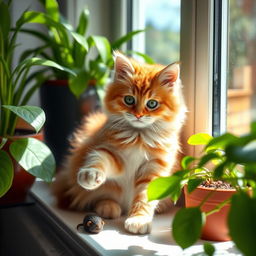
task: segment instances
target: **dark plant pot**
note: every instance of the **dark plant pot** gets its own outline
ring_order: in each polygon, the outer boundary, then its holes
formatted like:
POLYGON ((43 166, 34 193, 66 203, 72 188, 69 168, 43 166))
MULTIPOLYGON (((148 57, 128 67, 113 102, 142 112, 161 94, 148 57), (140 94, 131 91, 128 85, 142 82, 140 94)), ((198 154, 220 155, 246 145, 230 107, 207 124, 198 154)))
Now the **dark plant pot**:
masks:
MULTIPOLYGON (((212 188, 208 188, 200 187, 196 188, 193 192, 189 194, 185 186, 185 203, 186 207, 193 207, 198 206, 207 195, 212 192, 211 196, 208 198, 201 208, 202 212, 208 212, 212 210, 220 203, 232 197, 232 195, 236 193, 236 189, 219 189, 215 190, 212 188)), ((206 217, 206 221, 202 231, 201 238, 205 240, 216 241, 227 241, 231 240, 228 233, 227 218, 229 211, 231 205, 227 204, 217 212, 214 213, 206 217)))
MULTIPOLYGON (((10 205, 22 203, 24 202, 30 189, 32 186, 35 180, 35 176, 32 175, 27 172, 11 157, 13 163, 14 171, 14 176, 12 185, 8 192, 2 197, 0 199, 0 204, 1 206, 6 205, 10 205)), ((11 141, 16 140, 20 138, 25 138, 29 137, 39 139, 37 140, 43 141, 43 133, 37 133, 39 134, 19 135, 10 137, 10 140, 7 141, 3 148, 9 155, 9 146, 11 142, 11 141)))
POLYGON ((44 110, 46 114, 46 121, 44 127, 45 141, 53 153, 55 157, 57 168, 61 166, 65 157, 68 153, 69 143, 69 139, 72 134, 74 130, 79 124, 81 120, 82 116, 87 114, 98 106, 98 103, 93 103, 92 93, 87 94, 91 90, 89 85, 88 90, 78 99, 72 94, 68 86, 68 80, 49 80, 42 85, 40 89, 40 94, 41 106, 44 110))

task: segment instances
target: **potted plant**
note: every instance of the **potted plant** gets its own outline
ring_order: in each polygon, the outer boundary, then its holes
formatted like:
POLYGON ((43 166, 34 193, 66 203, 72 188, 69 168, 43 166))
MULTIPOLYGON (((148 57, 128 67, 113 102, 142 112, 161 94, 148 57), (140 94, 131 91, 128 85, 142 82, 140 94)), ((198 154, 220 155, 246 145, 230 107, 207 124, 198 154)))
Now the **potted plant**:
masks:
MULTIPOLYGON (((217 223, 213 224, 218 233, 222 232, 220 225, 224 223, 224 233, 228 232, 228 236, 232 239, 238 248, 246 255, 254 255, 256 250, 255 239, 256 187, 256 121, 251 126, 251 130, 249 134, 239 137, 229 133, 213 138, 210 136, 202 133, 191 136, 188 141, 190 145, 205 145, 202 155, 198 158, 188 156, 184 157, 181 164, 183 169, 175 173, 171 176, 154 180, 149 186, 148 191, 148 196, 149 200, 155 200, 170 196, 175 202, 179 197, 183 188, 185 188, 185 192, 187 208, 183 208, 178 211, 175 216, 172 225, 172 230, 174 239, 182 248, 186 248, 194 244, 202 234, 207 239, 211 239, 215 228, 211 228, 210 234, 206 234, 209 222, 216 217, 217 223), (218 189, 215 183, 228 186, 228 189, 218 189), (204 190, 203 196, 200 199, 198 190, 204 190), (193 202, 189 204, 188 197, 192 197, 193 202), (219 211, 224 219, 220 220, 219 211), (218 197, 224 193, 223 198, 218 197), (210 185, 213 188, 206 188, 210 185)), ((212 256, 214 249, 210 244, 206 243, 204 248, 208 254, 212 256)), ((227 240, 226 233, 223 240, 227 240)))
MULTIPOLYGON (((28 33, 37 37, 42 41, 42 45, 34 49, 27 50, 23 56, 31 54, 39 54, 57 62, 63 66, 73 70, 78 76, 72 77, 65 73, 58 70, 52 69, 46 82, 41 88, 41 104, 48 117, 45 127, 45 131, 46 141, 54 153, 58 165, 62 160, 68 147, 68 138, 75 126, 77 126, 81 117, 92 110, 98 109, 100 105, 99 97, 102 93, 103 86, 107 83, 110 75, 110 71, 113 67, 112 50, 119 48, 142 30, 133 31, 111 43, 106 37, 98 35, 86 35, 89 22, 89 10, 86 8, 82 10, 76 28, 75 28, 63 18, 59 11, 59 7, 56 0, 46 0, 41 2, 46 12, 38 12, 32 11, 24 13, 24 19, 31 23, 38 23, 47 27, 47 34, 29 29, 22 29, 23 32, 28 33)), ((147 60, 151 60, 145 55, 141 54, 147 60)))
POLYGON ((38 75, 37 79, 33 79, 29 74, 30 69, 34 66, 47 66, 54 67, 60 70, 72 72, 52 61, 38 58, 27 58, 15 66, 13 66, 12 59, 15 48, 17 47, 16 38, 21 28, 25 23, 22 17, 18 20, 14 28, 11 29, 11 19, 10 10, 11 0, 6 3, 0 0, 0 105, 0 186, 0 191, 1 203, 10 203, 19 201, 24 199, 28 190, 31 186, 34 180, 34 176, 38 177, 48 182, 52 179, 55 169, 55 160, 49 148, 42 142, 37 139, 42 139, 42 135, 28 135, 32 131, 16 130, 18 117, 29 123, 34 130, 39 133, 45 121, 45 115, 42 109, 38 107, 26 105, 35 90, 42 81, 42 77, 38 75), (31 87, 27 89, 28 81, 32 82, 31 87), (25 181, 28 183, 22 185, 25 181))

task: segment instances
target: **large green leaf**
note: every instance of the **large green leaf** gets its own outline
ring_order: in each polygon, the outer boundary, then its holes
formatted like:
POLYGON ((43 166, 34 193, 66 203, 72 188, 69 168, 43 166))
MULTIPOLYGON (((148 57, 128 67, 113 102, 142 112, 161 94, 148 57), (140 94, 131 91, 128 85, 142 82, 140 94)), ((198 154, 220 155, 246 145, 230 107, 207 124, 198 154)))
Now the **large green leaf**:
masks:
POLYGON ((187 169, 192 162, 196 160, 196 158, 191 156, 186 156, 182 158, 181 165, 183 169, 187 169))
POLYGON ((188 182, 187 186, 188 192, 189 193, 193 192, 203 181, 203 179, 199 178, 193 178, 195 179, 190 179, 188 182))
POLYGON ((201 157, 200 162, 199 160, 198 167, 200 168, 202 167, 210 161, 213 160, 217 159, 221 159, 221 156, 215 153, 209 153, 201 157))
POLYGON ((75 32, 71 32, 72 37, 74 38, 76 42, 80 44, 86 51, 87 52, 89 47, 87 41, 85 37, 75 32))
POLYGON ((178 176, 172 175, 174 176, 166 177, 161 177, 154 180, 149 184, 147 192, 148 199, 149 201, 162 199, 169 196, 175 201, 177 200, 181 190, 181 186, 180 184, 182 180, 182 178, 178 176))
POLYGON ((37 132, 39 132, 44 124, 46 119, 44 111, 39 107, 33 106, 19 106, 3 105, 4 108, 8 109, 24 120, 33 127, 36 131, 37 132))
POLYGON ((0 197, 1 197, 8 191, 12 184, 14 171, 13 170, 13 166, 12 161, 9 156, 5 151, 1 150, 0 151, 0 197))
POLYGON ((8 5, 3 2, 0 2, 0 36, 4 38, 4 39, 8 37, 10 30, 11 21, 9 9, 8 5))
POLYGON ((13 142, 10 146, 10 150, 11 154, 14 158, 26 171, 35 176, 42 179, 47 182, 51 182, 55 171, 55 161, 53 156, 49 148, 45 144, 38 140, 33 138, 23 138, 13 142))
POLYGON ((62 66, 57 63, 53 61, 39 58, 35 57, 34 58, 30 58, 25 60, 18 65, 18 68, 24 67, 29 68, 32 66, 36 66, 37 65, 42 66, 46 66, 55 68, 59 70, 67 72, 72 75, 75 76, 76 76, 76 73, 72 70, 62 66))
POLYGON ((209 140, 210 142, 212 140, 212 136, 208 135, 210 134, 204 133, 198 133, 196 134, 195 134, 189 137, 188 142, 188 144, 193 145, 205 145, 209 143, 209 140))
POLYGON ((45 6, 46 12, 51 18, 57 22, 60 20, 60 16, 58 2, 55 0, 45 0, 45 6))
POLYGON ((172 230, 173 236, 176 242, 184 249, 192 245, 198 240, 200 236, 205 217, 204 213, 201 212, 199 207, 194 207, 190 208, 183 208, 178 211, 175 216, 172 225, 172 230))
POLYGON ((256 198, 250 198, 246 193, 240 193, 233 196, 231 202, 231 207, 228 218, 228 223, 230 235, 238 248, 247 256, 255 256, 256 248, 255 238, 256 236, 256 198))
POLYGON ((98 51, 100 56, 104 63, 106 63, 112 58, 111 51, 111 47, 109 42, 107 38, 102 36, 91 36, 88 38, 90 46, 91 45, 95 45, 98 51))
POLYGON ((133 53, 141 57, 141 59, 142 57, 144 61, 148 64, 154 64, 155 62, 151 57, 146 54, 139 52, 135 51, 131 51, 131 53, 133 53))
POLYGON ((226 149, 226 153, 227 159, 236 163, 256 163, 256 140, 254 141, 253 141, 244 146, 234 145, 229 145, 226 149))
POLYGON ((76 77, 69 79, 69 87, 72 93, 77 97, 78 97, 84 92, 87 87, 88 83, 90 77, 89 77, 87 72, 83 70, 79 72, 76 77))
POLYGON ((85 34, 87 29, 89 20, 89 16, 90 14, 88 9, 86 7, 81 13, 79 19, 78 25, 76 29, 76 31, 78 34, 83 35, 85 34))
POLYGON ((226 133, 222 135, 214 138, 210 141, 209 142, 206 147, 207 150, 211 150, 218 149, 218 150, 225 149, 228 144, 237 140, 237 137, 229 133, 226 133))
POLYGON ((144 30, 134 30, 136 31, 132 31, 121 37, 115 41, 110 45, 112 45, 112 49, 119 49, 122 45, 123 44, 129 41, 130 40, 137 34, 146 31, 144 30))

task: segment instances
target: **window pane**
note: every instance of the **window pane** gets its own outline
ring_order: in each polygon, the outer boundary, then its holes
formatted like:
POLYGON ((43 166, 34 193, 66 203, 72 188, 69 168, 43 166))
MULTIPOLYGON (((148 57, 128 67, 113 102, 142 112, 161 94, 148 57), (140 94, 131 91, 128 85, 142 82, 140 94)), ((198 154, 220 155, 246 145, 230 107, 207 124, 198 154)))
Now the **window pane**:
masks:
POLYGON ((228 109, 227 122, 227 130, 236 134, 243 134, 249 131, 251 121, 256 119, 256 1, 252 0, 230 0, 229 3, 229 70, 228 93, 228 100, 227 105, 228 109))
POLYGON ((169 64, 176 61, 179 61, 180 57, 179 50, 180 52, 180 0, 157 0, 159 1, 151 0, 144 0, 145 15, 146 31, 145 50, 147 54, 153 58, 157 62, 163 64, 169 64))

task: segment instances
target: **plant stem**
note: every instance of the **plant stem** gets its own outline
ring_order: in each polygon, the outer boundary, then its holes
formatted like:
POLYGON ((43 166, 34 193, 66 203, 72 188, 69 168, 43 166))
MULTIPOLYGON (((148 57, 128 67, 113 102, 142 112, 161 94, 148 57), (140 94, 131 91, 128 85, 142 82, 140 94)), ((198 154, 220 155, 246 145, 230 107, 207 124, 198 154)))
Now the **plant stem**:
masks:
POLYGON ((222 208, 229 203, 230 203, 230 199, 227 199, 225 200, 216 206, 215 208, 208 212, 206 212, 206 216, 208 216, 216 212, 217 212, 222 208))
POLYGON ((213 191, 209 192, 205 198, 203 199, 199 205, 200 209, 202 206, 208 199, 215 191, 214 189, 213 191))

